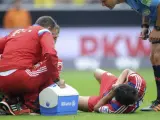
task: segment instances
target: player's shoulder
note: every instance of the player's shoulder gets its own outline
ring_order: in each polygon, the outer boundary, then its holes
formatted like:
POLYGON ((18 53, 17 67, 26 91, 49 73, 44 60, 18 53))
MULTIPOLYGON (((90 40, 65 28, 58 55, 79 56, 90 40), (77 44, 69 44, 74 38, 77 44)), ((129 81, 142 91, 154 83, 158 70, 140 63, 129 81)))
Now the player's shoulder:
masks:
POLYGON ((146 88, 146 81, 145 80, 140 74, 136 73, 133 73, 129 75, 128 80, 128 84, 134 87, 139 89, 143 89, 143 87, 146 88))
POLYGON ((117 101, 113 98, 108 104, 104 105, 99 108, 99 112, 104 113, 115 113, 113 114, 127 113, 133 112, 136 108, 136 105, 135 104, 133 105, 128 106, 122 105, 117 101))
POLYGON ((36 32, 38 36, 40 36, 45 33, 48 32, 46 33, 51 33, 49 30, 41 26, 35 24, 35 25, 30 26, 29 29, 30 29, 35 32, 36 32))
POLYGON ((33 25, 28 28, 30 29, 37 30, 37 31, 45 28, 36 24, 33 25))
POLYGON ((111 101, 109 107, 110 105, 109 109, 110 107, 110 110, 113 110, 109 112, 116 113, 124 113, 124 112, 127 108, 127 106, 120 104, 117 100, 116 101, 114 97, 111 101))
POLYGON ((136 83, 138 81, 142 81, 143 83, 144 79, 140 74, 139 74, 135 72, 136 73, 131 73, 128 77, 128 82, 132 82, 131 81, 134 83, 136 83))
POLYGON ((130 75, 129 73, 129 77, 138 77, 143 78, 140 74, 136 72, 132 72, 130 75))
POLYGON ((112 107, 112 111, 110 112, 118 114, 121 113, 131 113, 135 111, 137 107, 137 105, 136 104, 128 105, 128 106, 120 104, 119 102, 114 99, 116 98, 113 98, 110 104, 111 105, 110 110, 112 107))
POLYGON ((12 36, 12 34, 18 30, 20 29, 15 29, 11 31, 10 32, 10 33, 4 37, 8 37, 8 38, 12 36))

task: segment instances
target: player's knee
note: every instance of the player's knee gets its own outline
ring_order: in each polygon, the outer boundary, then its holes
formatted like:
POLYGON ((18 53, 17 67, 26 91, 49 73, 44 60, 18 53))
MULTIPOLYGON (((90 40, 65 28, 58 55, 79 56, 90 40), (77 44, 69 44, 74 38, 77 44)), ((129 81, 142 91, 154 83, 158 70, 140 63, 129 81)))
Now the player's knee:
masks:
POLYGON ((97 80, 98 78, 97 68, 94 72, 94 76, 97 80))
POLYGON ((127 68, 123 70, 123 72, 127 72, 131 70, 127 68))
POLYGON ((151 60, 152 64, 160 64, 160 52, 155 52, 151 53, 150 58, 150 62, 151 60))
POLYGON ((105 71, 101 69, 96 69, 94 73, 94 77, 98 80, 100 80, 102 74, 106 72, 107 71, 105 71))
POLYGON ((154 53, 152 52, 150 56, 150 61, 153 62, 154 62, 154 53))

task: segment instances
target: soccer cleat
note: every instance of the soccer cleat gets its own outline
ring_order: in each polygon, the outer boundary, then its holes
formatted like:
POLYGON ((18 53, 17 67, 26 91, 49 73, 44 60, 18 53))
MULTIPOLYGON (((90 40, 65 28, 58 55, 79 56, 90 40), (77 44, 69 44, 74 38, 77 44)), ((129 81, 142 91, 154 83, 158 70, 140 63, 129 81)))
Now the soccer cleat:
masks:
POLYGON ((6 111, 5 111, 2 109, 0 109, 0 115, 7 115, 6 111))
POLYGON ((151 102, 153 103, 149 106, 141 109, 141 111, 156 111, 156 112, 160 111, 160 100, 156 100, 151 102))
POLYGON ((20 103, 15 104, 11 105, 10 105, 4 100, 0 102, 0 109, 2 109, 6 114, 7 115, 16 115, 29 114, 31 113, 31 110, 27 108, 22 109, 20 105, 20 103))

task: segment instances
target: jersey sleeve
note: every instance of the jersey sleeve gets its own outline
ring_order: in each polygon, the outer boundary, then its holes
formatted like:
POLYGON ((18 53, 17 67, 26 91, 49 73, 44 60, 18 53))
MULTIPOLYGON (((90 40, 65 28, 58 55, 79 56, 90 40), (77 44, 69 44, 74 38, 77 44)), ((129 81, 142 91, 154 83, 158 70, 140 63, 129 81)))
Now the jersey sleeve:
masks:
POLYGON ((139 99, 142 99, 145 93, 146 89, 146 83, 142 77, 138 74, 137 73, 133 73, 129 75, 128 78, 128 84, 137 89, 138 93, 139 99))
POLYGON ((105 105, 100 107, 98 112, 101 113, 112 113, 112 109, 110 105, 108 104, 105 105))
POLYGON ((5 45, 7 42, 7 37, 2 37, 4 38, 0 38, 0 54, 2 54, 5 47, 5 45))
POLYGON ((57 67, 58 65, 58 58, 57 53, 54 47, 54 41, 52 36, 49 30, 45 29, 40 30, 38 31, 38 35, 40 38, 40 42, 42 49, 42 54, 46 61, 46 65, 49 72, 49 73, 53 79, 53 80, 57 80, 55 79, 59 78, 59 72, 57 67))
POLYGON ((38 32, 38 36, 40 37, 40 41, 42 49, 42 53, 43 55, 47 53, 51 54, 55 54, 54 43, 53 37, 52 36, 49 30, 45 29, 40 30, 38 32))
POLYGON ((128 107, 129 106, 119 105, 115 103, 109 103, 111 104, 107 104, 105 105, 100 107, 99 109, 99 113, 110 113, 108 114, 112 113, 117 114, 124 113, 128 107))
POLYGON ((142 84, 142 80, 141 76, 137 75, 139 74, 133 73, 132 74, 128 76, 128 84, 137 89, 138 91, 140 89, 142 84))
POLYGON ((141 3, 149 7, 156 6, 154 7, 158 6, 159 3, 160 5, 160 1, 158 0, 140 0, 141 3))

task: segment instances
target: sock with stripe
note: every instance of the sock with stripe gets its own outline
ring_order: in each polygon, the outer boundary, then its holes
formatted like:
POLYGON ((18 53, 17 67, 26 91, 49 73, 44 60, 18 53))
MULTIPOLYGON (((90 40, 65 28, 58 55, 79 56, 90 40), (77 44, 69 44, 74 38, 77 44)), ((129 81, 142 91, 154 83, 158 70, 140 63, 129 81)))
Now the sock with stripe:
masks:
POLYGON ((155 65, 157 66, 153 66, 154 74, 157 88, 157 99, 160 100, 160 65, 155 65))

